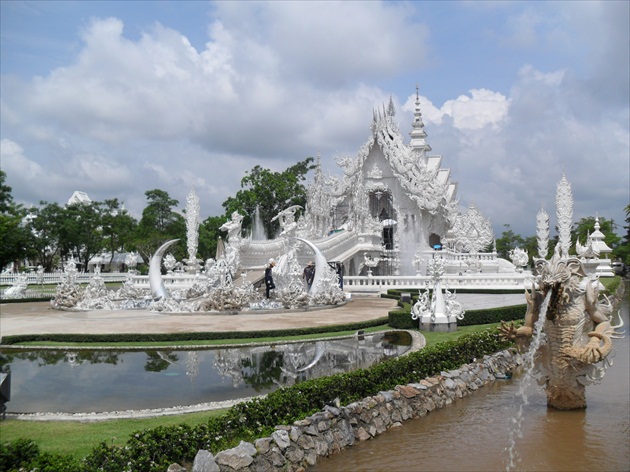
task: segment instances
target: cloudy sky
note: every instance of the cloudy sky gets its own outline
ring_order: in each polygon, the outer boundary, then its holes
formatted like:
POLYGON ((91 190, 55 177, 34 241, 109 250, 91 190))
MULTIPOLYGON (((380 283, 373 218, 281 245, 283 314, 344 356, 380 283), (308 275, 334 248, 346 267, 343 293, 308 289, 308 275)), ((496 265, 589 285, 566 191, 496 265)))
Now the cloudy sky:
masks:
POLYGON ((355 154, 368 138, 373 109, 392 98, 399 112, 396 116, 405 137, 410 130, 417 83, 428 141, 459 184, 458 194, 463 210, 473 202, 493 223, 498 237, 506 224, 523 236, 535 235, 535 215, 543 205, 555 224, 555 188, 564 171, 574 193, 574 220, 597 214, 617 221, 621 233, 630 192, 629 93, 629 3, 625 1, 580 2, 375 2, 263 2, 105 1, 74 2, 1 0, 1 167, 17 201, 29 205, 44 201, 65 203, 75 189, 85 191, 94 201, 118 197, 137 218, 146 204, 145 190, 164 189, 183 206, 193 184, 200 198, 202 217, 223 214, 221 203, 240 188, 240 178, 256 164, 279 172, 309 156, 320 156, 325 170, 337 175, 336 157, 355 154))

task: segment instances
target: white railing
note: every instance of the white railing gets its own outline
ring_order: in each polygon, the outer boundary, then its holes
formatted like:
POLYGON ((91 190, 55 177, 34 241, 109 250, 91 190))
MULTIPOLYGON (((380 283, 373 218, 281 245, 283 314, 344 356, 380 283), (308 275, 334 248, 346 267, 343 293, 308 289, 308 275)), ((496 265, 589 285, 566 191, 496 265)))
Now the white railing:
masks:
MULTIPOLYGON (((496 289, 500 290, 517 289, 524 289, 532 280, 531 274, 525 273, 515 273, 511 274, 478 274, 462 276, 452 275, 445 275, 440 279, 443 288, 456 289, 466 288, 470 289, 487 290, 496 289)), ((347 276, 343 278, 344 290, 351 292, 375 292, 386 291, 387 289, 424 288, 432 279, 427 276, 347 276)))
MULTIPOLYGON (((162 281, 167 288, 182 288, 191 287, 195 281, 200 279, 207 280, 206 276, 201 274, 174 273, 172 274, 168 274, 162 275, 162 281)), ((145 275, 135 275, 131 280, 134 287, 139 288, 146 289, 150 288, 149 276, 145 275)))
MULTIPOLYGON (((48 285, 52 284, 57 285, 63 280, 64 273, 60 272, 39 274, 35 272, 27 273, 27 283, 30 285, 48 285)), ((112 272, 110 273, 99 273, 105 283, 112 282, 125 282, 128 273, 118 272, 112 272)), ((10 286, 14 284, 20 276, 22 274, 14 273, 5 273, 0 275, 0 286, 10 286)), ((79 283, 88 283, 94 274, 92 273, 79 273, 76 278, 79 283)))

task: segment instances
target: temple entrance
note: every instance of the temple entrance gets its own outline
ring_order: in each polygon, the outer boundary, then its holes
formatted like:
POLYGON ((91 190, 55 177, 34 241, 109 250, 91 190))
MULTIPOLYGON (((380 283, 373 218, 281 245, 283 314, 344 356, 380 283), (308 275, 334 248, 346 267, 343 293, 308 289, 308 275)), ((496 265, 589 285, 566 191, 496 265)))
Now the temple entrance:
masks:
POLYGON ((431 233, 429 237, 429 244, 430 248, 438 250, 441 250, 442 248, 441 240, 440 236, 434 233, 431 233))
POLYGON ((383 230, 382 234, 383 246, 386 250, 390 250, 394 249, 394 234, 393 227, 384 227, 383 230))

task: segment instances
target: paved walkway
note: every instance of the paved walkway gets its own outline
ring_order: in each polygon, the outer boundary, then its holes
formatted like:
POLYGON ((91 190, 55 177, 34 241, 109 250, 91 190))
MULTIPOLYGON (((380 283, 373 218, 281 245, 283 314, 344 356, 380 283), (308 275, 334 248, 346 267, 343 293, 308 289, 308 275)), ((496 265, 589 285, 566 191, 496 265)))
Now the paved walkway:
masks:
MULTIPOLYGON (((185 332, 256 331, 321 326, 352 323, 379 318, 386 317, 388 312, 396 307, 396 301, 373 296, 356 298, 339 307, 301 311, 263 312, 229 315, 209 313, 203 314, 173 314, 155 313, 143 310, 121 310, 61 311, 52 309, 49 303, 43 302, 0 304, 0 335, 67 333, 96 334, 105 333, 164 333, 185 332)), ((466 310, 525 304, 524 294, 493 295, 489 294, 458 294, 457 298, 466 310)))

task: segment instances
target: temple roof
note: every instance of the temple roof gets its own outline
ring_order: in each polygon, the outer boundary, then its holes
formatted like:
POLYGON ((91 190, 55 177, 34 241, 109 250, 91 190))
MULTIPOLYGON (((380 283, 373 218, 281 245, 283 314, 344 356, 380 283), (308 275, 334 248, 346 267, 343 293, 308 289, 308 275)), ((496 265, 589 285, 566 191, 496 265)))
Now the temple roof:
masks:
POLYGON ((89 196, 85 192, 81 191, 74 191, 72 195, 69 199, 67 203, 69 205, 77 204, 79 203, 84 204, 88 204, 92 202, 92 201, 89 196))

